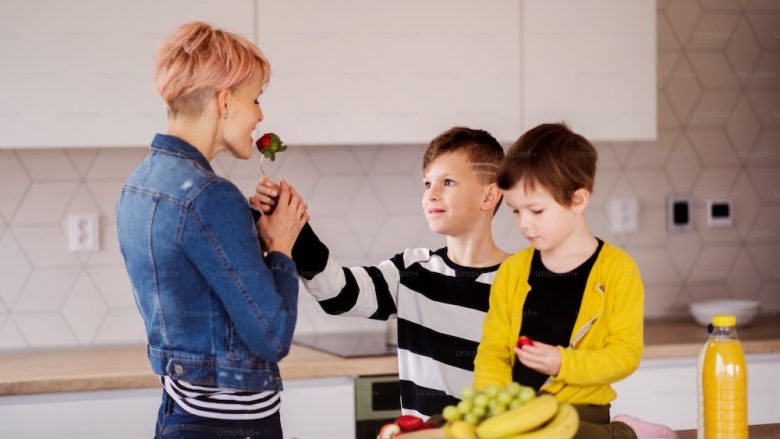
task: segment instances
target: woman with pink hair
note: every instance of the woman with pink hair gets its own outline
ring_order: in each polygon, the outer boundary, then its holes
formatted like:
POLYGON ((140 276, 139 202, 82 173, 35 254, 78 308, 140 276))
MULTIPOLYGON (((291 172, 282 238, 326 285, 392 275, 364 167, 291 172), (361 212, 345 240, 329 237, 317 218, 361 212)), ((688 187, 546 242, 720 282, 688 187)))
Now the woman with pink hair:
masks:
POLYGON ((278 363, 288 353, 296 320, 298 285, 296 267, 291 258, 293 244, 308 218, 304 202, 287 183, 281 184, 277 209, 255 223, 246 198, 231 182, 216 175, 209 163, 222 150, 242 160, 252 157, 252 132, 263 116, 258 100, 270 74, 270 65, 260 50, 245 38, 203 23, 189 23, 178 28, 162 45, 156 56, 155 86, 167 105, 168 133, 155 135, 148 155, 126 181, 117 206, 117 234, 137 305, 144 322, 148 341, 148 357, 164 388, 156 426, 155 438, 212 438, 217 437, 282 438, 279 410, 282 386, 278 363))

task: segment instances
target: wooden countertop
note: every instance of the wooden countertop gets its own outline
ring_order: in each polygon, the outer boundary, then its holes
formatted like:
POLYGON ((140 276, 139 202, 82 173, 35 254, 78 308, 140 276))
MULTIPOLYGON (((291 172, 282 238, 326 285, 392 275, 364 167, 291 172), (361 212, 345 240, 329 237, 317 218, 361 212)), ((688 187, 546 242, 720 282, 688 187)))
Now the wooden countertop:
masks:
MULTIPOLYGON (((776 439, 780 438, 780 424, 765 424, 761 425, 753 425, 749 426, 749 437, 752 439, 776 439)), ((678 431, 678 439, 694 439, 697 437, 696 430, 686 430, 682 431, 678 431)))
MULTIPOLYGON (((158 376, 152 373, 146 353, 146 347, 141 345, 92 348, 75 350, 41 351, 4 354, 0 358, 0 395, 8 395, 118 389, 156 387, 160 385, 158 376)), ((293 343, 288 356, 280 364, 282 379, 286 380, 344 376, 398 374, 397 359, 393 356, 345 359, 302 346, 293 343)))
MULTIPOLYGON (((125 346, 121 347, 105 347, 52 351, 29 351, 0 354, 0 395, 10 395, 154 387, 159 386, 158 377, 151 372, 144 346, 125 346)), ((294 344, 288 356, 280 364, 283 380, 347 376, 394 374, 398 372, 396 356, 345 359, 294 344)), ((645 359, 692 357, 697 355, 706 338, 706 328, 687 322, 645 322, 645 359)), ((780 317, 765 317, 756 320, 752 326, 737 330, 747 354, 780 353, 780 317)))

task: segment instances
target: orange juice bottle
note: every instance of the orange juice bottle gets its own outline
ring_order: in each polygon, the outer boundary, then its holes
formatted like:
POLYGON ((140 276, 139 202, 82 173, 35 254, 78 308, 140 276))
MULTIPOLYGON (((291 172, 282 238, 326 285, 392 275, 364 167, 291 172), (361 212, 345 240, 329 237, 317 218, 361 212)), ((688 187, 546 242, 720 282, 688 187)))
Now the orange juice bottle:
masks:
POLYGON ((735 329, 736 318, 732 315, 725 316, 714 316, 712 320, 713 328, 700 358, 700 366, 699 383, 701 390, 699 413, 703 418, 699 425, 699 437, 706 439, 748 439, 747 392, 747 372, 744 354, 735 329))

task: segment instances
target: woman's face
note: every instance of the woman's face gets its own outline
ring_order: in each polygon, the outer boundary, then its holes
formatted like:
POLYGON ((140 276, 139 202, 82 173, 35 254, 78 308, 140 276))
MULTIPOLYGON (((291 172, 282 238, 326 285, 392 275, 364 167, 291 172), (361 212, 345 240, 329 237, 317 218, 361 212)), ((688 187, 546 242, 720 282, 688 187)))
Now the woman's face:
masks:
POLYGON ((254 148, 252 134, 257 124, 263 120, 263 114, 259 102, 262 86, 261 79, 258 74, 255 78, 233 89, 228 98, 229 102, 227 116, 222 122, 222 139, 227 150, 234 156, 241 159, 250 159, 254 148))

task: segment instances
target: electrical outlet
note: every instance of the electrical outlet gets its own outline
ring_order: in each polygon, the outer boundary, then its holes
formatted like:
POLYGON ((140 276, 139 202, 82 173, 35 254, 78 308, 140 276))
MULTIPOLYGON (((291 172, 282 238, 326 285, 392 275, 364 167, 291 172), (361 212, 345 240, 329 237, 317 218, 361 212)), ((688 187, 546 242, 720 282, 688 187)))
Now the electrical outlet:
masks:
POLYGON ((635 233, 638 229, 638 200, 635 198, 613 198, 608 201, 607 207, 611 232, 616 234, 625 233, 635 233))
POLYGON ((99 218, 97 214, 72 214, 68 216, 68 238, 69 238, 68 251, 76 253, 89 253, 99 251, 99 218))

